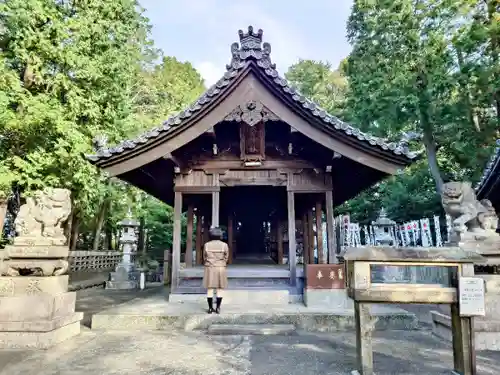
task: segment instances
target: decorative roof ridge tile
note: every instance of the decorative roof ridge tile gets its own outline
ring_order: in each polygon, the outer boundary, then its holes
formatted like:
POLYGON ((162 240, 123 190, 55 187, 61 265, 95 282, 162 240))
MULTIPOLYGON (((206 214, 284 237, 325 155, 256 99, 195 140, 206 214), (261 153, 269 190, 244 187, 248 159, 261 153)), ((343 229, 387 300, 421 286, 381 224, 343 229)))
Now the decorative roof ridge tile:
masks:
POLYGON ((240 41, 232 44, 231 49, 232 58, 230 64, 226 65, 226 72, 216 83, 209 88, 195 101, 185 109, 176 114, 171 116, 158 127, 145 131, 133 140, 125 140, 113 147, 107 147, 107 137, 101 136, 94 138, 93 142, 95 151, 95 155, 85 155, 89 160, 96 162, 103 159, 107 159, 115 155, 134 148, 140 144, 144 144, 158 137, 162 134, 170 131, 197 112, 219 95, 222 91, 250 61, 255 61, 265 74, 271 78, 283 92, 287 96, 307 110, 315 117, 319 119, 326 125, 336 130, 342 130, 346 135, 354 137, 372 146, 376 146, 385 151, 390 151, 396 155, 402 155, 410 159, 415 159, 422 151, 414 152, 409 149, 407 139, 403 139, 398 142, 387 143, 384 139, 362 131, 358 128, 351 125, 332 115, 305 96, 300 93, 297 88, 290 84, 286 78, 281 77, 270 57, 271 51, 271 44, 262 41, 263 30, 259 29, 256 33, 251 25, 245 34, 241 29, 238 33, 240 41))
POLYGON ((489 178, 491 174, 494 170, 496 165, 500 163, 500 139, 497 139, 495 143, 496 143, 496 147, 488 163, 487 164, 479 181, 476 185, 475 187, 475 191, 478 192, 482 188, 489 178))

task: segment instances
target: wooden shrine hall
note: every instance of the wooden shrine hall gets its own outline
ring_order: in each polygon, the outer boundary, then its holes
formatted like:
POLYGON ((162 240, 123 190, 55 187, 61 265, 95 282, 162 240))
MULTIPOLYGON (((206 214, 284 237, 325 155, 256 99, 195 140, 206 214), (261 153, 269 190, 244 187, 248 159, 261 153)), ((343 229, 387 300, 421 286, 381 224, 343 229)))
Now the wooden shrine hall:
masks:
POLYGON ((231 50, 232 58, 222 78, 189 107, 134 140, 127 140, 110 148, 101 140, 96 142, 96 155, 87 156, 91 162, 108 173, 130 183, 174 207, 174 225, 172 259, 172 290, 183 293, 200 293, 203 272, 201 251, 209 226, 219 226, 226 230, 230 250, 229 281, 242 286, 259 286, 283 284, 293 287, 303 285, 303 265, 314 263, 337 263, 333 209, 382 179, 405 168, 417 155, 409 151, 406 142, 390 143, 364 133, 339 119, 328 114, 289 85, 277 72, 271 60, 271 45, 262 42, 263 32, 249 27, 247 32, 239 31, 239 43, 232 43, 231 50), (187 212, 186 249, 182 249, 181 214, 187 212))

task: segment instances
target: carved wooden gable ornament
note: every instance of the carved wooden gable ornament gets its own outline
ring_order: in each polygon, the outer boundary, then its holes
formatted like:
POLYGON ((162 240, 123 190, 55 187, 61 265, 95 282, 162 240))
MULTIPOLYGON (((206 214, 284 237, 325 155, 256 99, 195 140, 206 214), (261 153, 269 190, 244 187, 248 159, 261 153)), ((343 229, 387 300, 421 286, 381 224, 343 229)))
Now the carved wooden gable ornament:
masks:
POLYGON ((237 107, 229 114, 225 118, 226 121, 235 121, 240 123, 240 146, 241 158, 244 162, 261 161, 265 159, 265 122, 270 121, 276 121, 280 119, 277 116, 258 101, 250 101, 237 107))

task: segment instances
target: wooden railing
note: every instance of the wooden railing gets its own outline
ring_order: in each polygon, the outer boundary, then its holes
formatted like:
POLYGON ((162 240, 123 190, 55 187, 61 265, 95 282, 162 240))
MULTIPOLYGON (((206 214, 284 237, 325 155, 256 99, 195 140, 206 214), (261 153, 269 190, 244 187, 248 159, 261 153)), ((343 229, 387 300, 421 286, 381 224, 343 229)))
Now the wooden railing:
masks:
POLYGON ((68 261, 70 265, 70 272, 91 272, 113 270, 122 258, 122 253, 117 251, 70 251, 68 261))

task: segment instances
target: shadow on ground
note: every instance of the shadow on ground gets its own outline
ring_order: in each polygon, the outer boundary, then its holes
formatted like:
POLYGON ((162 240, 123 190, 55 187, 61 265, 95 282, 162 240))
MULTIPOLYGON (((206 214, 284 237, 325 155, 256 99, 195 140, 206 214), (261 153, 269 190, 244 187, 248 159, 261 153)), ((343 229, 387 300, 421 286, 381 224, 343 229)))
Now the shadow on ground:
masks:
POLYGON ((106 290, 103 288, 96 288, 81 290, 77 292, 76 311, 85 313, 82 322, 83 326, 90 328, 91 324, 92 315, 117 306, 135 299, 144 299, 153 295, 164 294, 166 301, 168 294, 168 289, 161 284, 148 285, 146 289, 142 290, 106 290))

